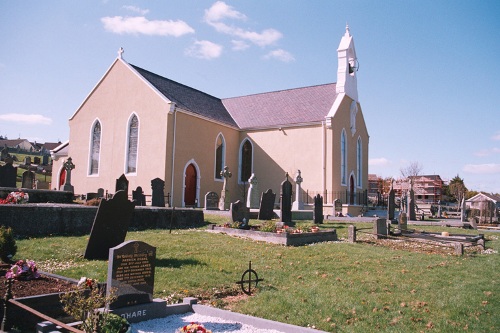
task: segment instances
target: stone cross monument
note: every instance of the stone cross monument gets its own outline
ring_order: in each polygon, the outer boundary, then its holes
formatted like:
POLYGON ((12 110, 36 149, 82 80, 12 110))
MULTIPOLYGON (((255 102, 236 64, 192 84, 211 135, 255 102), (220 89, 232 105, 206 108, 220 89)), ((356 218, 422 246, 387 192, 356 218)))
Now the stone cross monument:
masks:
POLYGON ((259 208, 259 203, 260 199, 259 196, 258 181, 256 176, 252 172, 252 174, 248 181, 250 185, 248 191, 247 197, 247 201, 246 205, 248 208, 257 209, 259 208))
POLYGON ((304 205, 302 201, 301 200, 301 183, 303 182, 303 178, 301 176, 301 172, 299 169, 298 171, 295 179, 296 185, 295 200, 292 205, 292 210, 302 210, 304 209, 304 205))
POLYGON ((230 197, 229 190, 227 190, 227 181, 232 175, 227 166, 225 166, 223 170, 222 170, 220 174, 223 178, 224 181, 222 190, 219 202, 219 209, 222 210, 228 210, 230 207, 230 197))
POLYGON ((74 168, 75 170, 75 166, 72 162, 72 158, 70 157, 68 157, 68 158, 64 164, 63 165, 63 166, 66 171, 65 182, 63 186, 62 185, 62 190, 65 191, 74 192, 74 188, 71 184, 71 172, 74 168))

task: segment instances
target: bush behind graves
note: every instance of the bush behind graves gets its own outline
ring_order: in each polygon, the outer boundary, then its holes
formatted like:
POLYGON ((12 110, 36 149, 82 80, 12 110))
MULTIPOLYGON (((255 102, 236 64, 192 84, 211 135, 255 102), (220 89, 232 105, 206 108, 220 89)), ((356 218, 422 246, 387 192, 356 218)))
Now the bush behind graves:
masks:
POLYGON ((17 250, 16 240, 15 240, 12 229, 4 226, 0 226, 0 259, 5 263, 10 263, 12 257, 16 254, 17 250))

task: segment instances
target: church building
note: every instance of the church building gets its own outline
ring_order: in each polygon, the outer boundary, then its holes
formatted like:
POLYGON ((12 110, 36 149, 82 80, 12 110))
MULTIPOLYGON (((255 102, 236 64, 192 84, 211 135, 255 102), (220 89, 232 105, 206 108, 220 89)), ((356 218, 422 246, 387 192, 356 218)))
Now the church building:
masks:
POLYGON ((110 67, 69 120, 70 132, 69 141, 63 144, 64 154, 56 149, 53 172, 54 187, 60 188, 63 184, 56 184, 56 180, 62 181, 64 159, 71 157, 75 167, 70 176, 75 194, 95 193, 100 187, 114 194, 116 179, 124 174, 129 182, 129 190, 141 186, 147 196, 152 194, 151 179, 160 178, 165 182, 165 194, 169 194, 169 205, 177 207, 203 207, 205 194, 212 191, 220 194, 225 180, 221 173, 226 165, 233 176, 226 181, 232 201, 243 200, 252 174, 257 179, 259 191, 274 190, 278 202, 280 194, 280 185, 288 175, 293 185, 299 169, 302 180, 300 193, 303 202, 313 204, 313 197, 320 193, 326 206, 331 205, 336 198, 344 205, 344 212, 355 214, 366 204, 368 181, 368 150, 369 138, 357 92, 357 57, 352 36, 348 27, 339 44, 337 82, 231 98, 218 98, 126 62, 120 52, 110 67))

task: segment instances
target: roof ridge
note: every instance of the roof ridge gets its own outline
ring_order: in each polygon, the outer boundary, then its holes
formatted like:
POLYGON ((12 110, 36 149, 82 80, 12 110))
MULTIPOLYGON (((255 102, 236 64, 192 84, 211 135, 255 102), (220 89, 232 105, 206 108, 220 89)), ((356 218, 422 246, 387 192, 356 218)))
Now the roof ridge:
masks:
POLYGON ((308 86, 304 86, 300 87, 283 89, 272 91, 257 93, 250 94, 248 95, 236 96, 225 98, 220 99, 222 100, 227 100, 245 97, 248 97, 261 95, 272 94, 282 92, 286 92, 294 90, 306 89, 313 88, 321 86, 334 85, 337 83, 335 82, 330 82, 332 83, 319 84, 308 86))

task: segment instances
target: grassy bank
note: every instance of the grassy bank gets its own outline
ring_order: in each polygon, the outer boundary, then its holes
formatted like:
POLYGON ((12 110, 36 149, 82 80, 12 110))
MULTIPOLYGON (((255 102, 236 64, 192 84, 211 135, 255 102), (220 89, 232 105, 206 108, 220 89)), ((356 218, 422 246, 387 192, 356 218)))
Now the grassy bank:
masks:
MULTIPOLYGON (((214 306, 230 308, 234 311, 292 324, 312 327, 331 332, 418 332, 425 331, 448 332, 466 331, 473 332, 494 332, 500 330, 500 318, 496 313, 500 307, 500 259, 498 253, 484 254, 469 251, 462 258, 440 249, 420 251, 417 243, 405 249, 395 246, 374 243, 368 234, 359 234, 360 242, 353 244, 343 241, 317 244, 299 247, 286 247, 236 238, 221 234, 211 234, 202 229, 189 230, 156 230, 128 233, 127 240, 141 240, 158 248, 155 276, 155 297, 166 298, 172 301, 188 296, 199 297, 214 306), (262 279, 256 294, 250 297, 242 295, 236 283, 247 268, 249 261, 262 279)), ((85 276, 106 281, 107 261, 88 261, 81 258, 89 237, 51 237, 18 241, 17 258, 35 259, 41 269, 75 278, 85 276)), ((496 251, 500 250, 499 234, 486 232, 487 247, 496 251)), ((347 238, 347 224, 324 224, 321 228, 336 228, 340 238, 347 238)), ((430 231, 444 231, 477 234, 478 231, 436 227, 418 228, 430 231)), ((206 222, 222 224, 226 218, 207 215, 206 222)), ((368 224, 357 226, 369 228, 368 224)))

